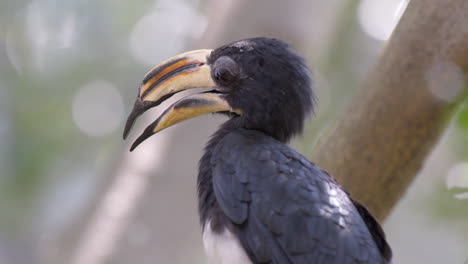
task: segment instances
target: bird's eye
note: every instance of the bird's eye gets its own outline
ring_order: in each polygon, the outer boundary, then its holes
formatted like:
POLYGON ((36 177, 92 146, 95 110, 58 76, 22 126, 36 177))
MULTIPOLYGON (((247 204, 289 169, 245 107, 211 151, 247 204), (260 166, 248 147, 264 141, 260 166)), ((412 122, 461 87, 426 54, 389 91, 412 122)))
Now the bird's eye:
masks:
POLYGON ((217 83, 223 86, 231 86, 234 82, 238 81, 241 76, 241 72, 239 66, 234 60, 227 56, 222 56, 216 60, 213 66, 214 71, 212 73, 213 79, 215 79, 217 83))
POLYGON ((214 76, 217 81, 223 84, 229 83, 233 81, 234 80, 234 76, 229 70, 225 69, 220 69, 215 72, 214 76))

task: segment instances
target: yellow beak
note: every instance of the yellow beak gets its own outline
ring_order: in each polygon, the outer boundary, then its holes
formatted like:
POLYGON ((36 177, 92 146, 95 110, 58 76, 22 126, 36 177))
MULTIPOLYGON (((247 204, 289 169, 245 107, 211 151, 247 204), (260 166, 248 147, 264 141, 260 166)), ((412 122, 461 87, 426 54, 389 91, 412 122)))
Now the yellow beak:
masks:
MULTIPOLYGON (((173 95, 184 90, 194 88, 217 88, 211 76, 211 67, 207 63, 207 58, 212 50, 197 50, 178 55, 170 59, 165 61, 154 68, 146 75, 139 89, 138 96, 133 109, 127 120, 123 135, 125 139, 136 120, 140 115, 149 109, 158 105, 173 95)), ((197 94, 183 98, 175 103, 165 111, 159 118, 146 128, 144 132, 134 143, 131 148, 131 151, 136 148, 139 144, 152 135, 168 127, 183 121, 202 115, 209 113, 222 112, 232 112, 240 115, 240 110, 233 109, 225 99, 225 94, 214 91, 197 94)))

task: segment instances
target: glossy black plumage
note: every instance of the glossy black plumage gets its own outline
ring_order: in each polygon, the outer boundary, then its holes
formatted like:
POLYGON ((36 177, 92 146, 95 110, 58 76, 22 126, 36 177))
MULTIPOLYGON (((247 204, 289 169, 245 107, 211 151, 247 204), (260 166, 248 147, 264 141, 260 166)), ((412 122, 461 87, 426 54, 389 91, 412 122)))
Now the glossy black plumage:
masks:
POLYGON ((224 228, 228 228, 237 235, 254 263, 292 263, 296 264, 309 263, 389 263, 391 251, 385 240, 385 236, 378 224, 365 208, 353 201, 330 176, 291 148, 258 131, 241 129, 231 130, 227 129, 224 135, 220 134, 216 135, 201 162, 201 171, 200 180, 202 221, 211 220, 212 226, 220 231, 224 228), (211 184, 213 190, 203 190, 211 184))
POLYGON ((287 141, 292 135, 301 131, 304 119, 311 110, 313 101, 308 70, 300 57, 291 52, 286 44, 275 40, 261 39, 254 44, 263 48, 248 55, 243 54, 248 48, 237 45, 228 45, 214 51, 209 61, 213 62, 221 56, 229 56, 238 64, 246 76, 255 76, 246 82, 242 80, 230 87, 227 97, 232 105, 252 109, 243 116, 233 118, 225 123, 207 145, 205 154, 201 160, 198 182, 200 215, 202 224, 209 220, 214 230, 220 232, 226 227, 237 235, 253 263, 390 263, 391 250, 385 240, 385 236, 380 226, 364 207, 353 201, 329 175, 282 142, 287 141), (268 42, 264 47, 262 42, 268 42), (263 60, 263 66, 258 62, 263 60))

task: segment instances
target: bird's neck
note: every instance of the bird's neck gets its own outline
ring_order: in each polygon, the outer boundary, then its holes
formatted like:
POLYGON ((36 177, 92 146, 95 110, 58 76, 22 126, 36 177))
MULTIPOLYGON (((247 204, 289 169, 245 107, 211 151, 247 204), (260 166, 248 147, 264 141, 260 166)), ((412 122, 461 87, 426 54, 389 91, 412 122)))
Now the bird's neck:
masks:
POLYGON ((212 224, 223 220, 220 219, 222 215, 213 190, 212 181, 212 175, 211 160, 212 154, 218 143, 228 134, 240 128, 239 123, 232 119, 223 124, 212 136, 205 148, 204 154, 200 160, 199 165, 199 172, 197 180, 198 190, 199 213, 201 225, 203 227, 206 221, 212 219, 212 224))
MULTIPOLYGON (((205 147, 205 151, 199 163, 199 172, 197 182, 198 187, 199 211, 201 225, 204 226, 207 220, 212 220, 210 224, 220 223, 222 226, 224 214, 221 211, 218 204, 213 190, 212 181, 212 171, 211 160, 212 154, 218 143, 228 134, 240 129, 249 129, 241 118, 233 118, 221 125, 221 126, 213 135, 205 147)), ((274 136, 270 136, 278 140, 284 142, 287 140, 279 140, 274 136)))

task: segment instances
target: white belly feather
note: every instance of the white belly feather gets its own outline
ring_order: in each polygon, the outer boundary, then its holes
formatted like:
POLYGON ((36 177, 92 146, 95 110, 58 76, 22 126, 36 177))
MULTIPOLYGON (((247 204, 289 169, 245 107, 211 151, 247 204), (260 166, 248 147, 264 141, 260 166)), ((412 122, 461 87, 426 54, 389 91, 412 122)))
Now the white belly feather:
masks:
POLYGON ((238 239, 226 228, 220 233, 213 233, 210 222, 208 221, 205 226, 203 234, 203 241, 205 250, 207 255, 209 259, 209 264, 252 264, 252 263, 244 250, 241 245, 238 239))

